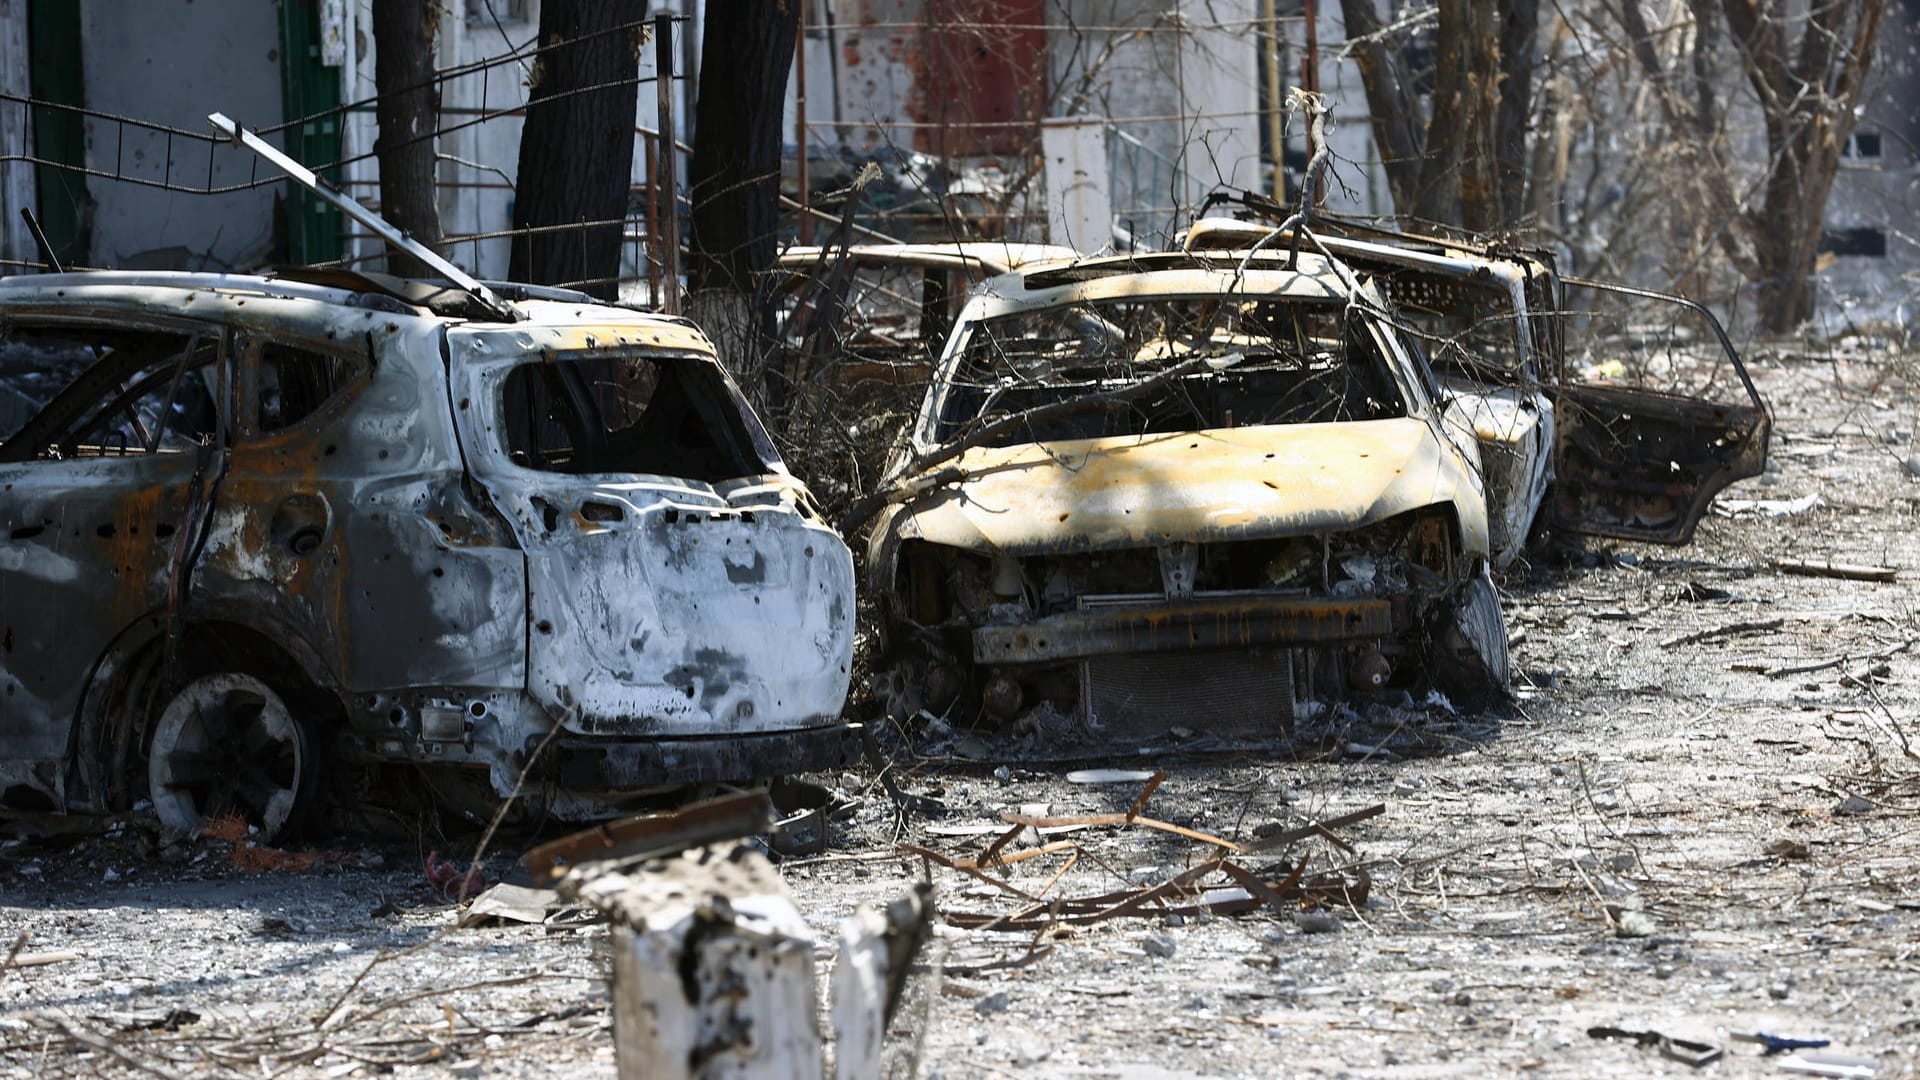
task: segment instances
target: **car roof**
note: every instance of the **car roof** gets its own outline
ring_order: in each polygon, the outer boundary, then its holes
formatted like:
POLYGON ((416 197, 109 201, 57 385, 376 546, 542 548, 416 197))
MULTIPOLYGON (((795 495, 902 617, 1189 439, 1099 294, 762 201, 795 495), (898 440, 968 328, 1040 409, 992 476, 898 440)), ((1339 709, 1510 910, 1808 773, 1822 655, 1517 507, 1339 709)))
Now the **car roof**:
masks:
POLYGON ((1303 250, 1294 264, 1288 251, 1262 251, 1251 259, 1207 257, 1206 253, 1167 252, 1114 256, 1011 273, 978 285, 968 318, 987 318, 1069 304, 1103 300, 1241 294, 1250 297, 1279 297, 1310 301, 1345 300, 1349 289, 1333 266, 1320 254, 1303 250))
MULTIPOLYGON (((334 310, 333 314, 374 312, 460 326, 507 328, 526 324, 498 322, 467 302, 466 294, 447 283, 303 267, 268 275, 175 271, 92 271, 0 277, 0 307, 48 302, 64 305, 94 304, 110 308, 133 308, 152 313, 208 317, 206 299, 243 303, 247 300, 308 301, 334 310)), ((682 318, 613 305, 576 291, 501 282, 495 290, 515 305, 534 324, 578 325, 584 323, 667 326, 691 329, 693 324, 682 318)))

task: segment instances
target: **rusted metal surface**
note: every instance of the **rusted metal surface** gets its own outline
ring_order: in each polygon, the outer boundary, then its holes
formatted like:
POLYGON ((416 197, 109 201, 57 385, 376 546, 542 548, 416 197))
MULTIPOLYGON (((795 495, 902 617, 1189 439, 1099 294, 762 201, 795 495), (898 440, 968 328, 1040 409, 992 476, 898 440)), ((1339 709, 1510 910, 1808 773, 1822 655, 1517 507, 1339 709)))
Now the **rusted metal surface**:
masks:
MULTIPOLYGON (((1457 243, 1431 237, 1364 237, 1315 234, 1329 251, 1372 279, 1396 306, 1395 316, 1419 332, 1445 392, 1440 411, 1449 424, 1471 435, 1479 445, 1493 565, 1504 568, 1518 558, 1553 478, 1555 409, 1542 384, 1545 373, 1558 368, 1543 348, 1549 337, 1529 301, 1531 283, 1551 280, 1552 264, 1544 254, 1457 243)), ((1273 231, 1266 223, 1204 216, 1186 231, 1181 246, 1189 251, 1243 251, 1273 231)))
POLYGON ((1334 600, 1315 598, 1235 597, 1181 601, 1111 610, 1100 609, 1049 616, 1010 626, 984 626, 973 631, 974 659, 980 663, 1038 663, 1116 653, 1136 653, 1252 646, 1282 643, 1333 645, 1383 638, 1393 631, 1391 604, 1382 599, 1334 600))
MULTIPOLYGON (((241 670, 292 694, 319 736, 361 758, 480 771, 498 797, 512 791, 540 743, 558 727, 581 741, 616 740, 615 757, 637 763, 646 737, 746 740, 723 753, 698 755, 701 774, 742 766, 775 772, 799 740, 843 755, 846 731, 838 723, 852 644, 852 560, 719 369, 707 340, 687 322, 579 301, 515 297, 527 320, 507 326, 462 321, 381 292, 244 276, 100 273, 11 279, 0 284, 0 332, 169 334, 208 342, 218 435, 151 453, 116 445, 49 458, 43 446, 15 446, 0 467, 0 660, 0 796, 76 806, 127 805, 145 796, 145 734, 166 699, 188 676, 241 670), (683 421, 688 432, 724 426, 741 466, 711 480, 617 472, 589 475, 516 466, 491 422, 512 369, 559 370, 612 354, 627 355, 705 387, 683 421), (326 383, 324 399, 292 418, 295 370, 326 383), (760 734, 783 736, 766 754, 747 745, 760 734)), ((591 814, 596 800, 558 791, 553 809, 591 814)), ((595 792, 614 792, 631 770, 609 772, 595 792)))
MULTIPOLYGON (((1764 471, 1771 416, 1722 326, 1712 312, 1685 298, 1612 284, 1559 277, 1551 252, 1481 239, 1386 232, 1362 221, 1333 221, 1315 232, 1320 245, 1379 284, 1404 320, 1421 331, 1448 395, 1442 413, 1479 441, 1495 568, 1505 567, 1521 552, 1535 519, 1544 511, 1558 530, 1669 544, 1686 544, 1714 496, 1730 484, 1764 471), (1568 362, 1570 324, 1599 322, 1595 312, 1624 298, 1647 305, 1652 320, 1668 328, 1667 350, 1698 353, 1693 360, 1734 380, 1737 400, 1713 400, 1656 386, 1585 384, 1568 362)), ((1204 216, 1187 231, 1181 246, 1193 252, 1245 250, 1274 231, 1266 222, 1204 216)), ((1260 217, 1284 214, 1284 209, 1252 194, 1216 200, 1244 205, 1260 217)), ((1621 341, 1601 344, 1601 351, 1631 352, 1621 341)), ((1615 326, 1620 337, 1634 336, 1631 327, 1615 326)))
MULTIPOLYGON (((1290 535, 1310 535, 1359 527, 1439 502, 1479 502, 1478 486, 1468 458, 1456 446, 1435 438, 1433 426, 1417 417, 1352 424, 1270 426, 970 449, 956 464, 968 478, 914 500, 893 525, 898 536, 969 550, 1017 555, 1153 546, 1170 541, 1195 543, 1290 535)), ((1484 510, 1460 515, 1466 550, 1486 550, 1484 510)))
POLYGON ((702 802, 670 812, 634 817, 598 825, 533 848, 522 857, 523 866, 542 884, 552 884, 576 868, 596 863, 610 871, 622 863, 666 856, 695 847, 737 839, 763 832, 773 823, 773 807, 766 793, 742 792, 702 802))

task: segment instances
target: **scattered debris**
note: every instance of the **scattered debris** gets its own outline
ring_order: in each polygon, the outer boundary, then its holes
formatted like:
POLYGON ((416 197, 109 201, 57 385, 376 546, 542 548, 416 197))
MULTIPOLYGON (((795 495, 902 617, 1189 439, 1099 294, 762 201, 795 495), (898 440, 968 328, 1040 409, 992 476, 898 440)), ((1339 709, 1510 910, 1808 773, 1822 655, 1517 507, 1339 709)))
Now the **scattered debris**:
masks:
POLYGON ((1193 829, 1143 816, 1143 810, 1165 774, 1154 772, 1127 813, 1048 817, 1009 812, 1001 816, 1009 826, 976 857, 955 856, 912 843, 900 844, 899 852, 971 877, 997 892, 1025 903, 1003 913, 944 909, 941 917, 951 925, 968 929, 1014 932, 1044 931, 1063 926, 1095 924, 1119 917, 1158 918, 1170 924, 1192 916, 1237 914, 1264 907, 1286 917, 1300 910, 1336 904, 1364 906, 1371 888, 1370 877, 1358 867, 1307 875, 1307 858, 1273 867, 1263 876, 1227 857, 1268 852, 1311 836, 1321 836, 1346 851, 1353 850, 1330 829, 1384 813, 1383 804, 1272 835, 1246 845, 1193 829), (1050 829, 1145 828, 1171 834, 1212 849, 1211 857, 1178 872, 1158 866, 1138 869, 1132 888, 1085 896, 1047 897, 1054 883, 1086 852, 1076 841, 1058 841, 1006 855, 1006 848, 1030 828, 1047 837, 1050 829), (1038 892, 1019 887, 1000 872, 1007 866, 1054 854, 1066 856, 1062 869, 1038 892))
POLYGON ((1343 928, 1340 920, 1330 912, 1322 911, 1303 911, 1294 913, 1293 922, 1303 933, 1311 934, 1334 933, 1339 931, 1343 928))
POLYGON ((1714 1044, 1676 1038, 1657 1031, 1634 1031, 1608 1026, 1596 1026, 1588 1029, 1588 1036, 1598 1039, 1621 1039, 1635 1042, 1644 1048, 1655 1048, 1664 1057, 1697 1068, 1711 1064, 1723 1057, 1724 1049, 1714 1044))
POLYGON ((539 889, 501 882, 490 887, 473 899, 459 919, 458 926, 469 927, 512 923, 549 925, 555 915, 575 907, 563 903, 557 892, 550 889, 539 889))
POLYGON ((1769 632, 1781 628, 1786 620, 1777 618, 1767 620, 1740 622, 1678 636, 1662 641, 1659 646, 1664 649, 1742 634, 1769 632))
POLYGON ((1831 1078, 1838 1080, 1870 1080, 1877 1075, 1879 1065, 1876 1059, 1838 1054, 1795 1054, 1780 1060, 1779 1066, 1784 1071, 1798 1074, 1831 1078))
POLYGON ((423 867, 426 880, 441 896, 449 900, 460 901, 485 891, 492 883, 478 865, 471 866, 463 873, 458 863, 448 859, 441 859, 436 849, 426 855, 423 867))
MULTIPOLYGON (((744 793, 666 813, 596 827, 537 849, 525 861, 545 875, 558 874, 557 893, 598 910, 612 922, 614 1054, 622 1078, 823 1078, 822 1037, 816 1019, 813 933, 773 864, 754 845, 728 842, 720 835, 735 828, 756 831, 770 823, 774 810, 766 794, 744 793)), ((884 1035, 933 914, 930 889, 924 886, 878 911, 864 907, 843 923, 832 985, 836 1078, 867 1080, 882 1075, 884 1035)))
POLYGON ((1769 842, 1763 850, 1766 855, 1776 858, 1794 860, 1802 860, 1811 858, 1811 850, 1808 844, 1802 841, 1785 838, 1769 842))
POLYGON ((1776 571, 1791 575, 1880 583, 1890 583, 1897 579, 1898 569, 1893 567, 1839 563, 1810 563, 1775 560, 1771 564, 1776 571))
POLYGON ((1857 795, 1848 794, 1835 805, 1832 812, 1837 816, 1851 816, 1867 814, 1876 809, 1874 803, 1857 795))
POLYGON ((1109 769, 1076 770, 1067 773, 1065 778, 1068 783, 1087 785, 1101 785, 1143 782, 1150 779, 1154 774, 1147 770, 1109 769))
POLYGON ((1615 928, 1617 936, 1624 938, 1642 938, 1654 936, 1658 929, 1658 924, 1651 915, 1641 909, 1629 908, 1618 911, 1615 917, 1615 928))
POLYGON ((1722 498, 1715 501, 1714 508, 1721 515, 1729 518, 1752 517, 1779 518, 1797 516, 1823 504, 1823 498, 1816 493, 1788 500, 1746 499, 1732 499, 1722 498))

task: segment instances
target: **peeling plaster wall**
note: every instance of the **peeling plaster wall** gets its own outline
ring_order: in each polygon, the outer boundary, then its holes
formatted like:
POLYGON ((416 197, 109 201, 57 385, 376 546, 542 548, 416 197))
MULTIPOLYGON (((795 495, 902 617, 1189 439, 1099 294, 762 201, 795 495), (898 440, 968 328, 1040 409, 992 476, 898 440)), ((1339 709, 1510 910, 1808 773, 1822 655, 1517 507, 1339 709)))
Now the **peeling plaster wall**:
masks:
MULTIPOLYGON (((222 110, 250 127, 277 124, 283 119, 277 5, 251 0, 147 0, 138 4, 87 4, 82 8, 82 50, 88 107, 208 134, 207 113, 222 110)), ((94 202, 91 261, 96 265, 133 269, 253 269, 271 257, 276 207, 285 190, 278 184, 217 196, 181 194, 92 177, 87 183, 94 202)), ((167 140, 157 135, 119 137, 118 124, 87 123, 87 164, 94 168, 125 173, 157 181, 167 173, 167 140)), ((206 183, 208 164, 205 145, 180 143, 171 154, 174 173, 192 183, 206 183)), ((256 175, 253 155, 227 150, 215 154, 213 183, 242 183, 256 175)))
MULTIPOLYGON (((37 258, 34 244, 20 216, 20 209, 35 207, 35 177, 32 169, 20 163, 0 164, 0 260, 27 260, 37 258)), ((0 0, 0 92, 25 96, 30 91, 27 40, 27 0, 0 0)), ((25 154, 30 147, 26 108, 0 103, 0 155, 25 154)), ((0 274, 10 273, 13 268, 0 266, 0 274)))

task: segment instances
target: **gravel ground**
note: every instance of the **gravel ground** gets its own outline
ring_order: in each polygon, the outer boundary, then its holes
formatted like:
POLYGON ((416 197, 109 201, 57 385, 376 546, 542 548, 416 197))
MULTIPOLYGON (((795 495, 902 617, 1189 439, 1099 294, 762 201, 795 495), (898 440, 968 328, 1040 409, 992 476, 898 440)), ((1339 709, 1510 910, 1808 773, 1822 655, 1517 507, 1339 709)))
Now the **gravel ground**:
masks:
MULTIPOLYGON (((943 968, 911 993, 894 1031, 924 1039, 922 1075, 1163 1077, 1322 1074, 1362 1077, 1695 1075, 1635 1043, 1588 1038, 1588 1027, 1609 1025, 1726 1045, 1716 1076, 1780 1075, 1782 1062, 1728 1036, 1753 1030, 1831 1039, 1830 1052, 1868 1059, 1882 1077, 1913 1076, 1920 1061, 1920 756, 1915 755, 1917 546, 1911 361, 1865 350, 1840 358, 1767 360, 1755 372, 1779 416, 1772 470, 1728 498, 1818 504, 1774 517, 1765 506, 1711 519, 1687 550, 1593 544, 1557 553, 1502 583, 1525 685, 1500 714, 1462 717, 1434 705, 1335 714, 1307 727, 1283 754, 1204 753, 1178 740, 1145 762, 1168 775, 1146 806, 1149 816, 1237 840, 1381 804, 1374 818, 1274 855, 1371 881, 1368 899, 1314 916, 1271 914, 1115 920, 1040 934, 939 930, 928 955, 943 968), (1772 566, 1796 558, 1898 566, 1892 584, 1802 577, 1772 566)), ((158 851, 142 822, 104 836, 62 840, 16 822, 0 851, 0 950, 27 931, 24 953, 75 952, 79 959, 0 972, 0 1075, 440 1076, 613 1074, 602 927, 452 928, 454 913, 421 872, 429 844, 337 842, 310 868, 241 873, 221 844, 158 851)), ((828 855, 785 863, 786 879, 824 942, 858 902, 890 899, 925 871, 898 841, 968 856, 989 840, 950 835, 1031 803, 1054 815, 1127 810, 1141 786, 1069 784, 1064 765, 904 762, 889 772, 902 791, 938 802, 944 814, 903 813, 871 775, 822 777, 859 801, 836 825, 828 855)), ((1135 826, 1048 838, 1076 845, 1014 864, 1006 880, 1036 895, 1089 895, 1161 878, 1203 859, 1204 844, 1135 826)), ((1011 911, 994 886, 933 866, 945 910, 1011 911)), ((517 840, 488 864, 506 874, 517 840)))

